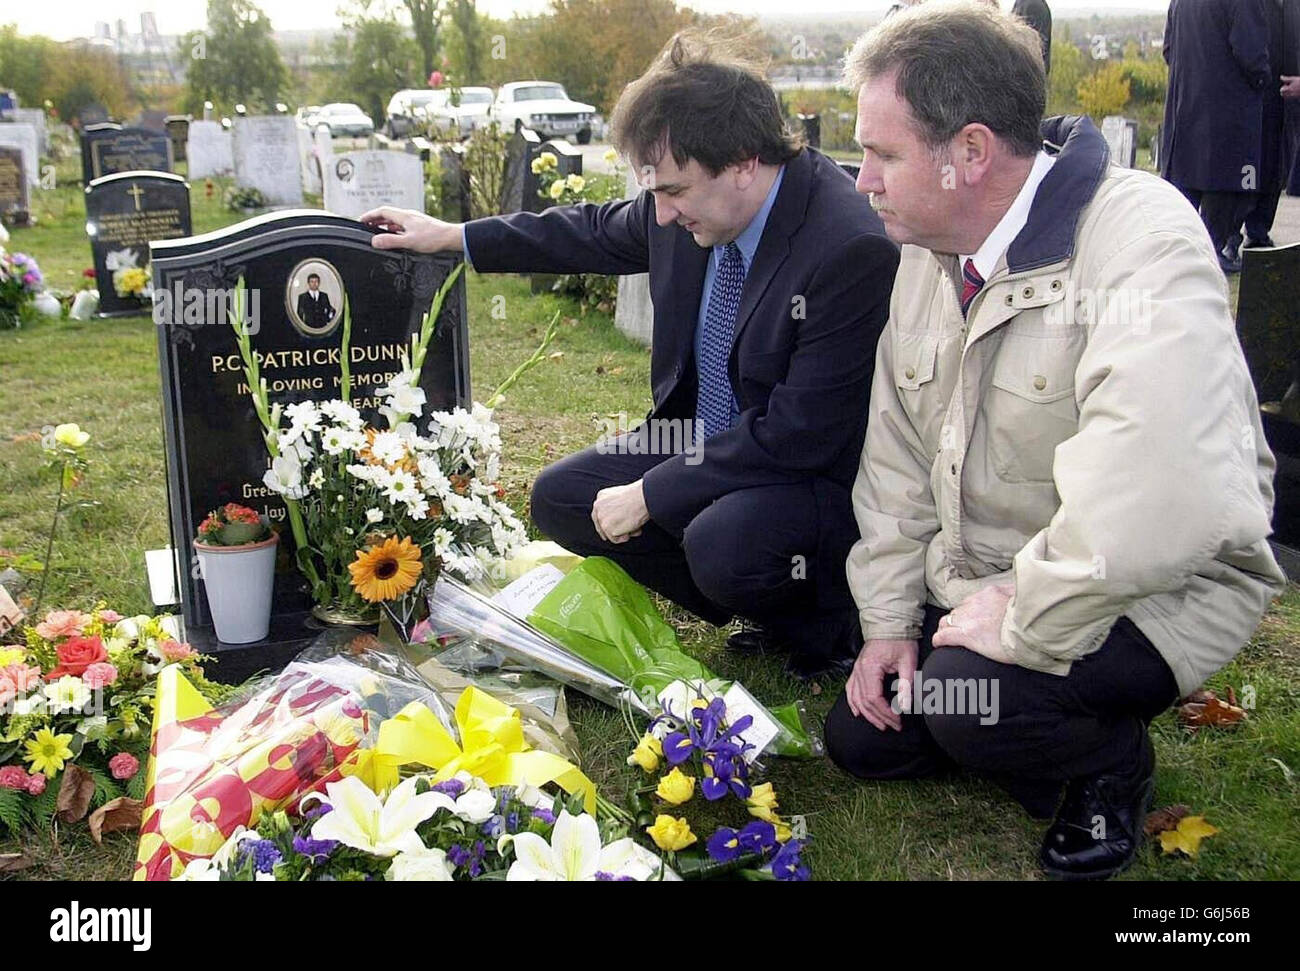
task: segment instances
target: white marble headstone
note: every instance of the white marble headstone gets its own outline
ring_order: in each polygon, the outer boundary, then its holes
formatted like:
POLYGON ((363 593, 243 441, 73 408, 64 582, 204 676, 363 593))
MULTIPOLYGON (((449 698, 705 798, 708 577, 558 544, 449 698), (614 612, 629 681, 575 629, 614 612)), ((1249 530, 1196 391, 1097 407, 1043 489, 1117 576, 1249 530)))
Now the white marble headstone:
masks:
POLYGON ((39 108, 15 108, 8 113, 15 121, 32 125, 37 130, 38 138, 38 150, 43 155, 49 155, 50 149, 49 136, 46 116, 44 110, 39 108))
POLYGON ((1112 163, 1130 168, 1135 167, 1137 142, 1137 121, 1117 116, 1109 116, 1103 119, 1101 131, 1109 146, 1112 163))
POLYGON ((217 121, 195 120, 190 123, 186 147, 188 166, 188 175, 190 179, 204 178, 214 175, 228 175, 234 170, 232 135, 217 121))
POLYGON ((234 119, 234 156, 236 181, 239 186, 256 188, 261 192, 268 206, 302 206, 302 179, 298 148, 297 126, 293 116, 281 115, 241 117, 234 119))
POLYGON ((298 147, 302 178, 305 191, 311 194, 322 194, 321 167, 316 154, 316 145, 311 133, 304 127, 297 127, 298 147))
POLYGON ((424 166, 418 156, 389 150, 343 152, 324 161, 324 204, 328 211, 350 218, 357 218, 367 211, 381 205, 388 205, 425 212, 424 166))
POLYGON ((0 123, 0 145, 18 146, 23 152, 23 163, 29 184, 35 186, 40 184, 39 160, 38 133, 36 128, 29 124, 13 122, 0 123))

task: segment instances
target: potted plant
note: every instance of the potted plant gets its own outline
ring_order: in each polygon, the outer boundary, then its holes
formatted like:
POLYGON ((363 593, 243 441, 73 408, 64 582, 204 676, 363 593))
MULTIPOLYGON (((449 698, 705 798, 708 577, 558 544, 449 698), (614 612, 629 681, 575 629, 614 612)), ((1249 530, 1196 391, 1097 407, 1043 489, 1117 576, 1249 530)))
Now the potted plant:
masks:
POLYGON ((218 641, 231 644, 249 643, 264 639, 268 633, 276 550, 278 537, 253 509, 233 503, 229 503, 208 515, 200 526, 194 544, 218 641))

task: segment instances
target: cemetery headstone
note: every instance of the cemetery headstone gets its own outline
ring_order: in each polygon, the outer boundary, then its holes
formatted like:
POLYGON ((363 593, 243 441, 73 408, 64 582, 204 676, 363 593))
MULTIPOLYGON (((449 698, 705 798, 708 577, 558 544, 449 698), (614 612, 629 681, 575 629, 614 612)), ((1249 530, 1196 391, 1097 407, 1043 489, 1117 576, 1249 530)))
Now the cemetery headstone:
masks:
POLYGON ((37 130, 38 140, 38 151, 43 156, 48 156, 50 151, 49 133, 47 120, 44 110, 39 108, 15 108, 6 112, 6 116, 16 122, 31 125, 37 130))
POLYGON ((191 180, 217 175, 227 175, 233 172, 234 168, 232 135, 217 121, 195 120, 189 124, 186 151, 189 176, 191 180))
POLYGON ((507 142, 505 166, 502 181, 501 212, 508 213, 521 211, 540 212, 544 207, 538 195, 537 179, 531 168, 532 161, 540 154, 541 141, 536 131, 518 126, 507 142))
POLYGON ((144 272, 143 283, 148 283, 149 246, 152 241, 189 236, 192 232, 189 186, 181 176, 159 172, 140 171, 113 174, 92 181, 85 189, 87 224, 100 299, 99 316, 108 317, 142 313, 149 309, 148 296, 131 286, 131 280, 140 280, 140 273, 127 273, 133 269, 144 272))
POLYGON ((165 133, 168 113, 164 111, 150 109, 142 111, 132 123, 132 127, 140 128, 149 131, 165 133))
POLYGON ((402 152, 382 150, 363 150, 338 154, 327 160, 323 174, 325 207, 328 211, 355 219, 367 211, 382 205, 387 205, 424 212, 425 200, 424 167, 419 157, 402 152))
POLYGON ((1244 250, 1237 314, 1238 333, 1257 392, 1265 435, 1277 461, 1272 539, 1287 574, 1293 578, 1300 577, 1300 244, 1268 249, 1259 248, 1244 250))
MULTIPOLYGON (((373 230, 355 221, 319 211, 271 212, 205 236, 157 243, 151 247, 163 406, 172 547, 180 552, 179 588, 187 639, 201 651, 217 657, 216 676, 236 681, 261 668, 283 663, 311 640, 310 599, 304 582, 291 563, 292 533, 283 530, 276 576, 271 633, 264 643, 228 647, 216 642, 191 547, 197 525, 210 510, 231 500, 254 507, 278 528, 286 525, 284 502, 262 482, 269 463, 227 314, 240 277, 247 286, 246 323, 274 404, 338 397, 342 313, 322 325, 305 325, 295 309, 309 272, 321 277, 320 288, 339 309, 346 293, 351 314, 352 401, 369 421, 377 420, 377 391, 401 370, 400 357, 456 261, 451 257, 372 248, 373 230)), ((470 402, 464 279, 448 296, 421 376, 428 409, 445 409, 470 402)))
POLYGON ((434 145, 426 138, 422 136, 416 136, 406 140, 404 147, 408 153, 416 155, 420 157, 422 161, 428 162, 432 157, 434 150, 434 145))
POLYGON ((1103 119, 1101 128, 1103 136, 1109 145, 1112 163, 1128 168, 1135 168, 1136 160, 1138 123, 1134 120, 1115 116, 1109 116, 1103 119))
MULTIPOLYGON (((615 311, 615 324, 617 329, 630 338, 646 346, 650 345, 653 332, 653 307, 650 291, 648 274, 620 275, 615 311)), ((625 198, 636 198, 642 190, 636 179, 636 174, 629 169, 626 176, 625 198)))
POLYGON ((234 122, 234 167, 238 186, 257 188, 269 206, 300 206, 302 202, 302 181, 295 119, 287 115, 237 117, 234 122))
POLYGON ((24 168, 23 150, 14 146, 0 146, 0 215, 6 223, 22 225, 28 221, 30 210, 29 193, 30 189, 24 168))
POLYGON ((537 154, 552 153, 557 159, 557 172, 559 176, 566 177, 571 174, 581 175, 583 171, 583 156, 580 150, 562 138, 545 141, 537 154))
POLYGON ((328 158, 333 155, 333 138, 327 125, 319 125, 312 134, 316 147, 317 156, 323 169, 328 158))
POLYGON ((90 170, 82 172, 88 182, 113 174, 132 171, 172 172, 172 143, 166 133, 139 128, 112 128, 99 127, 83 136, 83 144, 89 149, 83 156, 83 164, 88 160, 90 170))
POLYGON ((440 218, 452 222, 466 222, 472 218, 470 171, 465 164, 465 150, 462 145, 442 145, 439 151, 440 171, 440 218))
POLYGON ((323 177, 320 162, 316 155, 316 148, 311 133, 304 127, 297 127, 296 132, 302 181, 306 192, 316 195, 323 194, 323 177))
POLYGON ((114 133, 121 132, 122 126, 112 122, 104 121, 83 126, 80 137, 80 143, 82 167, 82 179, 83 185, 87 185, 95 177, 91 160, 91 147, 96 140, 110 137, 114 133))
POLYGON ((39 185, 39 152, 37 131, 32 125, 14 122, 0 123, 0 146, 18 147, 22 153, 25 173, 29 186, 39 185))
POLYGON ((171 115, 166 118, 165 129, 172 143, 173 160, 176 162, 187 161, 187 143, 191 118, 187 115, 171 115))

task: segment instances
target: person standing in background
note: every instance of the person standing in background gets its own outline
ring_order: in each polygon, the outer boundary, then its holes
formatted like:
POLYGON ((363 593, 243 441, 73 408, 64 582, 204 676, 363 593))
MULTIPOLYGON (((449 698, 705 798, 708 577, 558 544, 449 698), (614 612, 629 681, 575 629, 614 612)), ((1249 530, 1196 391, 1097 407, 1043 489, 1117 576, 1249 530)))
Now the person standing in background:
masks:
POLYGON ((1022 19, 1037 31, 1041 39, 1045 74, 1050 75, 1052 22, 1052 15, 1046 0, 1015 0, 1011 12, 1022 19))
POLYGON ((1164 116, 1161 175, 1177 187, 1199 211, 1226 274, 1240 271, 1240 260, 1227 258, 1221 251, 1255 205, 1261 185, 1263 89, 1276 81, 1269 63, 1267 19, 1264 4, 1275 0, 1172 0, 1168 11, 1163 54, 1171 69, 1164 116))

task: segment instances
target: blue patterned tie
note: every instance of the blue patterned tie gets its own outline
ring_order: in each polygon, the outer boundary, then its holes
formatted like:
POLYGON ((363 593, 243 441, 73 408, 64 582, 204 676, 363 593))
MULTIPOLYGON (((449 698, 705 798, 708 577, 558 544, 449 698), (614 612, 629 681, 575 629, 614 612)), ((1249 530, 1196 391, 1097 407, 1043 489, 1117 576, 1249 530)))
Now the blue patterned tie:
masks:
POLYGON ((733 241, 727 245, 715 276, 707 306, 700 346, 696 428, 696 442, 700 443, 731 427, 733 394, 728 373, 728 364, 744 279, 744 263, 739 249, 733 241))

